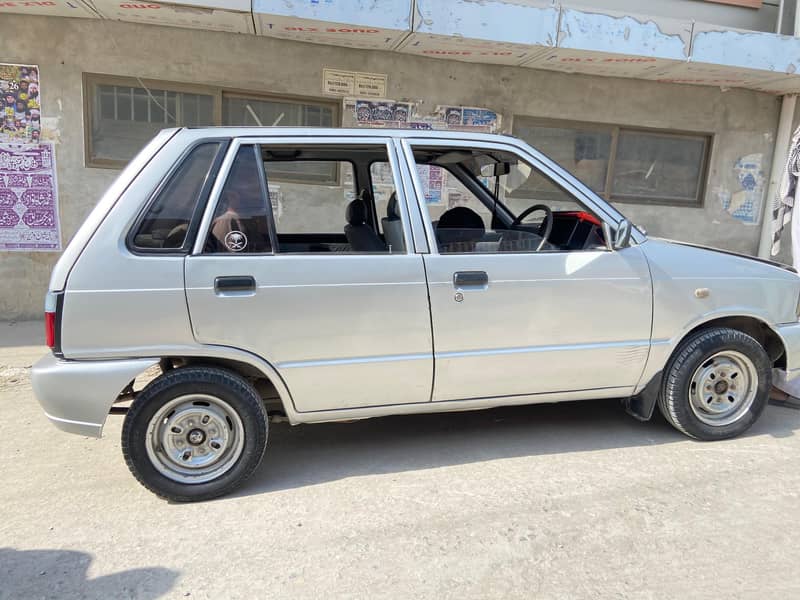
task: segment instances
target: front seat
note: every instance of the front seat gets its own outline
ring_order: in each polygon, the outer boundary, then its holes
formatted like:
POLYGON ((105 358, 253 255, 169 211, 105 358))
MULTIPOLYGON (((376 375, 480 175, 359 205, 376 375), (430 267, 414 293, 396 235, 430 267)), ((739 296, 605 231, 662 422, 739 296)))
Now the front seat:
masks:
POLYGON ((349 203, 346 209, 346 218, 347 224, 344 228, 344 232, 351 249, 356 252, 386 252, 386 245, 377 234, 372 227, 366 224, 366 207, 362 200, 357 198, 349 203))
POLYGON ((395 191, 391 195, 387 205, 387 216, 381 219, 384 234, 391 251, 401 253, 405 251, 405 245, 401 218, 399 214, 398 200, 395 191))
POLYGON ((476 243, 483 239, 485 232, 485 226, 483 220, 478 213, 467 207, 458 206, 448 210, 441 215, 436 226, 436 234, 440 252, 474 252, 476 243))

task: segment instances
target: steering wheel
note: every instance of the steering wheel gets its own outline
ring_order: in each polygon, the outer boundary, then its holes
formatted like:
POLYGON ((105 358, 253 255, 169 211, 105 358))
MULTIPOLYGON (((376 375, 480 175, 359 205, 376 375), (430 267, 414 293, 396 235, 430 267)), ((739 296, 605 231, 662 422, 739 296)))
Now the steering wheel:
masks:
POLYGON ((509 227, 512 228, 519 226, 525 217, 538 210, 544 211, 545 216, 539 228, 538 234, 543 238, 536 250, 537 252, 541 250, 546 242, 547 242, 552 230, 553 224, 553 215, 552 211, 547 205, 541 204, 536 204, 526 209, 516 217, 509 227))

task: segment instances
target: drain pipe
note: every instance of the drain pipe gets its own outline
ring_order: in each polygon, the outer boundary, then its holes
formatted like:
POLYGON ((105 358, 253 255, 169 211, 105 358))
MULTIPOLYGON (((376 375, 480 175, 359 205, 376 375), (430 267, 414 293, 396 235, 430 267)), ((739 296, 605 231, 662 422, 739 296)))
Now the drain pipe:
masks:
MULTIPOLYGON (((759 245, 758 256, 762 258, 770 258, 773 232, 772 213, 789 152, 797 95, 782 95, 781 107, 771 166, 769 184, 763 207, 761 235, 759 245)), ((800 0, 795 0, 795 9, 793 34, 796 38, 800 32, 800 0)), ((782 23, 785 2, 781 0, 777 34, 781 34, 780 28, 782 23)), ((795 264, 800 261, 800 257, 792 257, 795 264)), ((796 211, 800 207, 795 207, 796 211)))

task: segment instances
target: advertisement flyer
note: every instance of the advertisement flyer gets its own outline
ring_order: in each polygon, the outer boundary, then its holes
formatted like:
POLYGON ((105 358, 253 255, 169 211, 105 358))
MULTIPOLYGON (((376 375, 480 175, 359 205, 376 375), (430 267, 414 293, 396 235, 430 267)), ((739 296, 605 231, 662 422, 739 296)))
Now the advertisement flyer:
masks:
POLYGON ((56 171, 52 143, 43 143, 35 145, 25 145, 0 143, 0 251, 61 251, 61 245, 58 212, 56 171))
POLYGON ((41 135, 41 116, 39 70, 37 66, 30 65, 0 64, 0 108, 2 115, 0 122, 0 142, 38 143, 41 135))

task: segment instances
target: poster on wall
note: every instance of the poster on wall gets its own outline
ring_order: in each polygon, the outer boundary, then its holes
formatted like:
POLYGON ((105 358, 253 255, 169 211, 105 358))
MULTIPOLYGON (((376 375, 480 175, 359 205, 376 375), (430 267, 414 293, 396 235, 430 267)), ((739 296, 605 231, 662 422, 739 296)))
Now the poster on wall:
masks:
POLYGON ((0 251, 61 251, 61 243, 58 211, 56 174, 53 143, 27 145, 0 143, 0 251))
POLYGON ((432 114, 420 114, 416 103, 412 102, 358 97, 344 99, 344 126, 377 127, 429 130, 456 130, 491 133, 500 130, 500 116, 495 112, 485 108, 457 106, 453 105, 437 106, 432 114))
POLYGON ((0 142, 7 142, 36 143, 40 140, 41 132, 41 116, 39 70, 37 65, 0 64, 0 106, 2 110, 2 121, 0 121, 0 142))

